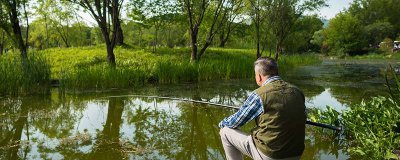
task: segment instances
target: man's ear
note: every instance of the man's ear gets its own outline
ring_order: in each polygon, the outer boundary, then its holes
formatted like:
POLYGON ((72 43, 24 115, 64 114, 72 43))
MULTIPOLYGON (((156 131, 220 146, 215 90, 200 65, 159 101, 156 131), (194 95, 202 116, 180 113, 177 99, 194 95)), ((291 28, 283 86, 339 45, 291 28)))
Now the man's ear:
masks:
POLYGON ((262 81, 262 77, 261 74, 257 74, 259 81, 260 83, 262 81))

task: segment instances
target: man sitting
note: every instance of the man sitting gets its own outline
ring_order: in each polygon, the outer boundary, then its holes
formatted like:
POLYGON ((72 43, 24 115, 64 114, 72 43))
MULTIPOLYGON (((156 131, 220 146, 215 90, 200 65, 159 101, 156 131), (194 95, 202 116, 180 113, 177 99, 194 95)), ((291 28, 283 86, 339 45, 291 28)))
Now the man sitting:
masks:
POLYGON ((237 159, 243 159, 242 153, 254 159, 263 159, 272 160, 276 159, 283 160, 299 160, 304 150, 305 128, 306 117, 305 114, 305 99, 303 93, 296 87, 282 80, 279 76, 277 63, 271 58, 261 57, 254 64, 256 82, 260 87, 251 93, 238 112, 226 118, 219 123, 221 140, 228 160, 237 159), (239 127, 254 119, 257 125, 252 131, 251 135, 246 134, 238 129, 239 127))

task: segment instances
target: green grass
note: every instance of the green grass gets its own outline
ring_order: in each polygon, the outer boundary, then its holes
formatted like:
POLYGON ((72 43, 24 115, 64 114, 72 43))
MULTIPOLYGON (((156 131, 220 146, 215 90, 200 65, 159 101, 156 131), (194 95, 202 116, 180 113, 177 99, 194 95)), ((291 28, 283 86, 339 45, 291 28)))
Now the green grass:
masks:
POLYGON ((354 57, 347 56, 346 59, 391 59, 400 60, 400 52, 394 53, 388 52, 376 53, 372 52, 374 53, 370 53, 365 55, 361 55, 353 56, 354 57))
MULTIPOLYGON (((73 91, 94 90, 102 90, 114 88, 127 88, 150 83, 158 84, 164 83, 196 82, 227 79, 242 79, 254 77, 253 64, 255 57, 255 50, 247 49, 231 49, 209 48, 198 63, 190 63, 190 48, 178 48, 174 49, 166 48, 159 48, 155 54, 148 50, 127 48, 120 47, 115 49, 116 61, 117 64, 115 68, 109 66, 106 59, 106 52, 103 46, 96 46, 92 47, 66 48, 56 48, 39 51, 36 54, 43 58, 38 59, 36 64, 40 70, 47 68, 46 73, 51 75, 51 79, 60 79, 60 89, 73 91)), ((279 63, 281 73, 287 70, 300 65, 306 65, 317 64, 321 62, 317 55, 303 55, 281 56, 279 63)), ((2 72, 9 74, 13 72, 12 64, 4 63, 9 66, 2 68, 2 72)), ((15 72, 18 77, 25 73, 19 72, 15 72)), ((2 81, 13 81, 9 78, 2 81)), ((2 93, 10 92, 3 89, 2 93)), ((48 82, 49 76, 45 76, 48 82)), ((19 86, 19 84, 14 84, 14 86, 19 86)))
POLYGON ((0 95, 14 95, 37 94, 45 94, 49 92, 50 82, 50 66, 47 60, 42 56, 35 54, 30 54, 27 59, 22 60, 19 55, 13 54, 8 54, 6 55, 0 56, 0 95))
MULTIPOLYGON (((125 88, 148 83, 166 83, 195 82, 226 79, 230 79, 253 78, 253 63, 255 59, 255 50, 243 49, 231 49, 209 48, 199 63, 190 63, 190 54, 191 50, 188 48, 172 49, 166 48, 159 48, 156 53, 140 49, 118 48, 115 51, 117 62, 116 68, 110 68, 107 63, 104 48, 100 46, 96 47, 71 48, 67 49, 49 49, 40 52, 50 59, 52 67, 52 77, 55 79, 60 79, 62 87, 71 90, 97 89, 99 90, 113 88, 125 88)), ((290 56, 281 56, 279 62, 280 70, 282 71, 293 68, 300 65, 318 64, 322 61, 315 55, 294 55, 290 56)))

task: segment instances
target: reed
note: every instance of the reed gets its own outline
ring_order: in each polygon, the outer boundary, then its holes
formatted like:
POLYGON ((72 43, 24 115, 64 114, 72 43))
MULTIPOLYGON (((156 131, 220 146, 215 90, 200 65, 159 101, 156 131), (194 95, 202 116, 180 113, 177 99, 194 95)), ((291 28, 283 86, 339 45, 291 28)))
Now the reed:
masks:
MULTIPOLYGON (((174 49, 166 48, 159 48, 155 54, 148 50, 127 48, 116 48, 115 53, 118 65, 114 68, 109 67, 105 58, 106 53, 101 45, 93 47, 67 48, 57 48, 49 49, 37 52, 44 58, 36 59, 41 64, 32 65, 42 69, 47 68, 46 73, 51 74, 51 79, 60 79, 60 89, 77 91, 88 90, 102 90, 114 88, 127 88, 150 83, 158 84, 163 83, 197 82, 226 79, 242 79, 254 77, 253 64, 255 57, 255 50, 245 49, 232 49, 210 48, 198 63, 190 63, 190 54, 191 50, 188 48, 178 48, 174 49), (45 59, 47 63, 42 63, 45 59)), ((302 65, 317 64, 321 62, 317 55, 291 55, 289 56, 281 56, 279 62, 280 70, 287 70, 302 65)), ((13 64, 8 64, 8 68, 3 69, 5 73, 10 74, 9 69, 13 64)), ((15 72, 17 76, 24 75, 19 72, 15 72)), ((12 81, 9 77, 6 81, 12 81)), ((45 76, 48 80, 50 76, 45 76)))
POLYGON ((25 60, 16 54, 9 54, 0 56, 0 95, 16 95, 39 94, 45 94, 49 92, 50 82, 50 74, 51 76, 50 66, 46 58, 37 54, 31 53, 25 60))

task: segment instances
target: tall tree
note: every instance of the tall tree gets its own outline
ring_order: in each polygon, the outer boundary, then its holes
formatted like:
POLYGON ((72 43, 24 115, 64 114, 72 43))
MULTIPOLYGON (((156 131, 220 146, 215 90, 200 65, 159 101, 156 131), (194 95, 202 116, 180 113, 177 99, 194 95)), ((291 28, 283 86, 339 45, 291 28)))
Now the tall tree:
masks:
POLYGON ((4 52, 5 47, 6 43, 6 40, 5 33, 2 29, 0 32, 0 54, 1 56, 4 52))
POLYGON ((207 48, 211 45, 214 38, 216 34, 221 27, 223 23, 223 19, 227 16, 227 11, 222 8, 226 4, 227 0, 214 0, 210 1, 204 0, 183 0, 182 4, 189 23, 189 30, 190 34, 192 51, 191 56, 191 61, 194 62, 199 61, 201 57, 205 52, 207 48), (199 35, 199 31, 206 14, 206 13, 210 13, 210 25, 206 34, 206 39, 203 45, 202 44, 201 49, 198 53, 199 42, 198 39, 199 35))
POLYGON ((146 26, 150 26, 154 29, 153 36, 153 43, 152 41, 153 52, 155 52, 156 48, 159 44, 159 33, 161 28, 167 26, 170 22, 174 20, 175 16, 178 12, 177 2, 174 0, 153 0, 149 1, 145 0, 130 0, 130 7, 128 16, 134 20, 139 22, 146 26))
POLYGON ((225 47, 225 45, 227 42, 232 32, 238 25, 237 25, 239 22, 240 21, 238 17, 241 13, 243 11, 244 5, 244 1, 242 0, 231 0, 230 3, 228 3, 223 6, 224 10, 226 10, 227 14, 227 15, 223 21, 221 28, 219 32, 219 39, 220 39, 219 43, 219 47, 225 47))
POLYGON ((326 4, 325 0, 267 0, 266 6, 269 6, 265 13, 268 24, 269 29, 271 29, 272 34, 276 40, 276 48, 275 59, 278 60, 280 53, 281 55, 285 46, 284 42, 286 39, 293 31, 293 27, 299 18, 303 16, 304 12, 309 11, 313 11, 327 5, 326 4))
POLYGON ((265 6, 265 1, 259 0, 250 0, 250 16, 253 22, 256 32, 256 40, 257 50, 256 54, 257 58, 260 57, 261 57, 261 49, 260 51, 261 45, 261 28, 264 21, 263 14, 265 10, 270 6, 266 5, 265 6))
POLYGON ((365 30, 365 35, 369 42, 369 44, 378 45, 384 38, 388 38, 395 39, 400 32, 400 23, 399 19, 400 11, 400 0, 354 0, 350 7, 349 6, 348 12, 353 16, 358 19, 360 23, 364 26, 365 30))
POLYGON ((366 40, 363 36, 363 26, 360 21, 349 13, 340 13, 334 18, 330 21, 328 26, 325 30, 324 34, 326 43, 330 49, 336 52, 336 54, 345 54, 354 51, 359 51, 366 45, 366 40))
POLYGON ((45 27, 45 36, 46 34, 45 41, 45 46, 46 48, 49 47, 49 24, 50 6, 52 1, 50 0, 38 0, 37 3, 38 3, 37 5, 33 7, 35 11, 35 14, 40 17, 43 18, 44 23, 45 27))
POLYGON ((56 32, 64 43, 65 47, 70 47, 70 28, 72 21, 74 12, 73 11, 73 6, 70 4, 63 2, 51 0, 49 0, 52 6, 51 7, 51 15, 50 13, 52 29, 53 28, 54 28, 56 32))
POLYGON ((287 53, 299 53, 313 51, 319 51, 319 45, 316 45, 310 42, 313 38, 314 33, 322 29, 323 27, 323 23, 320 18, 316 15, 311 15, 313 16, 304 16, 298 20, 294 26, 293 31, 293 33, 289 35, 285 42, 286 45, 291 47, 287 47, 286 52, 287 53))
POLYGON ((116 64, 115 56, 113 51, 116 45, 119 38, 121 38, 122 32, 119 31, 120 27, 120 13, 123 1, 124 0, 67 0, 79 5, 86 11, 90 13, 97 23, 103 35, 107 50, 107 54, 108 62, 113 66, 117 65, 116 64), (111 19, 107 17, 111 14, 111 19))
POLYGON ((22 32, 22 28, 20 22, 20 18, 23 17, 25 18, 26 22, 28 22, 27 9, 27 5, 28 1, 26 0, 4 0, 0 1, 0 28, 3 29, 8 36, 11 37, 14 43, 20 51, 20 53, 21 57, 26 58, 27 56, 27 39, 28 35, 29 25, 30 24, 26 23, 26 36, 25 40, 24 40, 22 32))

